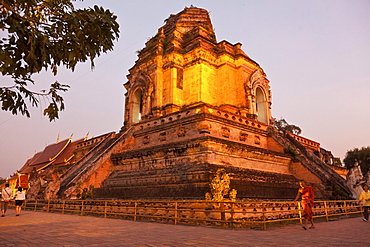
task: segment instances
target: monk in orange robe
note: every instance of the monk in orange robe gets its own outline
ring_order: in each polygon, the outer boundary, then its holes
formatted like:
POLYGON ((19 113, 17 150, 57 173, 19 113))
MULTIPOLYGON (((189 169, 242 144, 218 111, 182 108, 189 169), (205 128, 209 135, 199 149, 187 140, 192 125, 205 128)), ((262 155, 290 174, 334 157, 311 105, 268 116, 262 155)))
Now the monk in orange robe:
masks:
POLYGON ((294 201, 297 201, 301 196, 301 200, 303 211, 302 215, 305 219, 305 224, 301 227, 305 230, 307 230, 307 226, 308 220, 311 224, 310 230, 315 228, 312 215, 312 210, 314 203, 314 192, 312 187, 310 186, 306 186, 304 181, 302 179, 299 183, 300 187, 298 191, 297 195, 294 201))

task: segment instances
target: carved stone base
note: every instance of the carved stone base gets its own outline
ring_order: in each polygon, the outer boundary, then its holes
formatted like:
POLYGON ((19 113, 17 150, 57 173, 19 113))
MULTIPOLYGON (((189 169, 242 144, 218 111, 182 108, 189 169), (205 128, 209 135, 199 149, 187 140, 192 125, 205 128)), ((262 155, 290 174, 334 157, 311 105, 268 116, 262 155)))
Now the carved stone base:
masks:
POLYGON ((224 168, 231 178, 231 188, 238 191, 237 198, 293 198, 297 190, 297 179, 288 172, 289 159, 282 154, 246 145, 208 136, 205 136, 197 139, 189 140, 115 154, 111 157, 115 165, 115 172, 104 182, 102 188, 95 189, 95 197, 100 198, 140 199, 157 198, 175 199, 179 198, 186 199, 204 199, 205 193, 210 191, 209 184, 218 168, 224 168), (251 168, 260 168, 258 170, 251 168))

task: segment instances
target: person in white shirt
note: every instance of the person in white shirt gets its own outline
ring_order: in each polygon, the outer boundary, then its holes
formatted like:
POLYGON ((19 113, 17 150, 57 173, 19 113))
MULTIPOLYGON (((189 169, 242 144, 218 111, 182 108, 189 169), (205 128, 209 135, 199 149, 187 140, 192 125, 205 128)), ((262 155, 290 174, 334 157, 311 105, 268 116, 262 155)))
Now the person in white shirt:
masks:
POLYGON ((8 204, 12 197, 13 193, 11 189, 9 188, 9 184, 5 184, 5 188, 2 189, 1 209, 1 213, 2 213, 1 217, 4 217, 7 210, 8 204))
POLYGON ((359 201, 362 201, 363 203, 363 207, 364 213, 363 211, 364 216, 363 221, 365 221, 365 222, 369 220, 369 216, 370 200, 370 195, 369 186, 365 184, 364 186, 363 184, 363 190, 360 195, 359 201))
POLYGON ((23 203, 26 198, 26 195, 21 186, 20 188, 19 186, 18 190, 15 195, 16 214, 16 216, 19 216, 20 215, 21 207, 23 203))

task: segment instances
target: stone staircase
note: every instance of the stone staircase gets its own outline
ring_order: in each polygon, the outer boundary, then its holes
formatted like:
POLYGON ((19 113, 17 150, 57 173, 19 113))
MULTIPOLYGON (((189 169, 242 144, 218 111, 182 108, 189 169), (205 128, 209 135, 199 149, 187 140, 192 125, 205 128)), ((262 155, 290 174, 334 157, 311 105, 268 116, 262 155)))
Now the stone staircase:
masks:
POLYGON ((346 184, 346 180, 333 170, 320 159, 310 150, 305 147, 288 134, 281 133, 274 128, 270 128, 269 133, 274 140, 284 147, 289 148, 296 154, 294 158, 298 161, 307 169, 312 173, 321 179, 325 185, 329 186, 333 186, 335 185, 339 186, 341 190, 349 195, 353 195, 350 190, 346 184))
POLYGON ((80 160, 70 169, 61 177, 60 188, 56 195, 60 198, 68 198, 77 188, 78 182, 83 182, 91 175, 106 161, 110 158, 111 154, 115 152, 118 148, 122 146, 125 141, 125 134, 131 130, 129 128, 125 133, 121 133, 117 135, 113 133, 109 135, 100 143, 92 149, 80 160))

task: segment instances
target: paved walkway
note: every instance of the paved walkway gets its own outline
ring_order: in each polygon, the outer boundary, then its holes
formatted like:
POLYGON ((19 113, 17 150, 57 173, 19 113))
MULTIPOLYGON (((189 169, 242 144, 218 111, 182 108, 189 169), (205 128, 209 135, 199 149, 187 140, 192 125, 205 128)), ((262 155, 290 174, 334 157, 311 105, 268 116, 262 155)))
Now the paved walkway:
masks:
POLYGON ((9 209, 5 217, 0 217, 0 246, 104 246, 213 246, 321 246, 369 246, 370 222, 363 222, 360 217, 326 222, 316 222, 316 229, 304 230, 297 224, 274 227, 270 227, 265 231, 261 230, 241 229, 236 230, 201 226, 176 225, 150 222, 139 222, 117 219, 107 219, 95 217, 42 212, 22 211, 19 217, 15 217, 15 210, 9 209))

